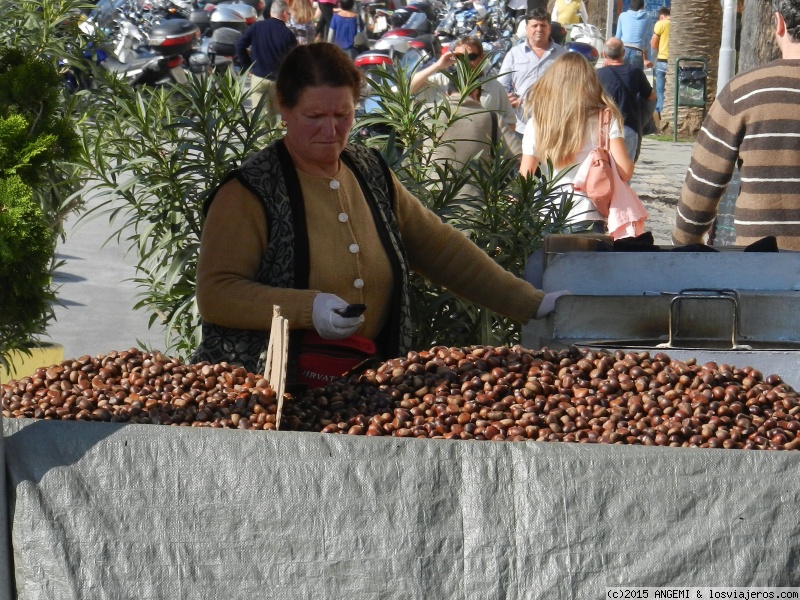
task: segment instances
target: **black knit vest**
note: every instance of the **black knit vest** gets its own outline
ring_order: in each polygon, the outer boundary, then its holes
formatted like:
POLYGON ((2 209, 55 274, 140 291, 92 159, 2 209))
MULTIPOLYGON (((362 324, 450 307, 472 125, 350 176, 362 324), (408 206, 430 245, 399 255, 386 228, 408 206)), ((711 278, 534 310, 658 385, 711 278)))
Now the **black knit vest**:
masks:
MULTIPOLYGON (((224 179, 223 183, 235 178, 254 194, 264 209, 268 227, 268 246, 254 280, 265 285, 284 288, 308 289, 309 269, 309 248, 304 205, 300 184, 294 164, 283 142, 279 140, 251 157, 224 179)), ((394 284, 391 296, 391 305, 384 329, 375 341, 381 358, 403 356, 411 347, 412 325, 408 263, 394 212, 395 197, 389 167, 377 151, 359 146, 347 145, 341 158, 355 175, 372 213, 375 226, 392 268, 394 284)), ((250 372, 263 373, 269 332, 229 328, 204 321, 202 325, 202 340, 191 362, 229 363, 243 366, 250 372)), ((290 335, 288 380, 292 380, 294 364, 304 330, 292 329, 290 335)), ((206 214, 216 194, 212 194, 203 209, 206 214)), ((270 315, 273 307, 263 307, 270 315)))

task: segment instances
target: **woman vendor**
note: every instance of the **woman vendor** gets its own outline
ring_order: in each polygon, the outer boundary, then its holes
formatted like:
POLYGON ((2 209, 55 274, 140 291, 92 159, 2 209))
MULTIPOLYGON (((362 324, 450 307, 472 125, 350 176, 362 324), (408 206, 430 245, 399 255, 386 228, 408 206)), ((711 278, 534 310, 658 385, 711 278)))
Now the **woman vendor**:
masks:
POLYGON ((361 75, 346 53, 331 43, 298 46, 287 55, 277 75, 276 91, 286 135, 250 157, 226 178, 207 203, 197 274, 197 302, 203 322, 202 340, 193 361, 225 362, 243 365, 249 372, 262 372, 274 305, 279 305, 291 328, 290 357, 295 360, 305 347, 336 339, 336 353, 350 347, 385 359, 403 355, 410 350, 413 327, 408 276, 413 271, 467 299, 523 323, 552 311, 558 292, 546 295, 501 268, 464 235, 442 221, 401 185, 377 151, 347 144, 361 87, 361 75), (348 317, 337 314, 350 303, 368 306, 362 316, 348 317))

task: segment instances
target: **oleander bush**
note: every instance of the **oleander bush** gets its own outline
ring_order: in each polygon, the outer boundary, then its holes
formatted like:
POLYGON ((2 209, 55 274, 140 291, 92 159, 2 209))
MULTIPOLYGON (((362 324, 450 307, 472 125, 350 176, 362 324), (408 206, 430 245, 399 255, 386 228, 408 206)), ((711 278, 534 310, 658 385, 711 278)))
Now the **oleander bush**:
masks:
MULTIPOLYGON (((441 143, 445 131, 459 119, 457 108, 480 83, 481 64, 474 70, 459 60, 454 71, 446 74, 460 92, 456 106, 445 100, 429 105, 409 92, 414 65, 407 68, 382 70, 368 80, 372 102, 381 108, 362 116, 355 131, 383 131, 382 135, 360 136, 364 143, 380 147, 401 182, 441 218, 466 234, 493 259, 507 270, 522 278, 527 259, 533 251, 541 247, 545 235, 561 231, 572 203, 570 194, 546 179, 532 176, 522 178, 518 173, 518 161, 504 158, 498 150, 488 160, 477 158, 459 169, 435 162, 433 152, 441 143), (554 201, 563 198, 560 204, 554 201)), ((414 347, 423 348, 438 344, 451 345, 487 344, 510 345, 520 341, 520 324, 486 310, 416 277, 413 281, 418 328, 414 347)))
POLYGON ((164 348, 184 358, 189 356, 200 341, 200 318, 195 302, 196 270, 204 203, 226 174, 245 157, 269 142, 277 134, 259 109, 252 113, 244 108, 248 95, 244 78, 231 70, 219 75, 189 75, 189 83, 184 86, 133 89, 123 81, 98 73, 97 89, 93 91, 94 126, 83 130, 81 164, 89 175, 84 193, 95 193, 100 201, 93 211, 108 218, 113 225, 111 236, 135 250, 138 259, 136 280, 141 290, 135 307, 150 312, 150 325, 162 327, 165 333, 164 348))

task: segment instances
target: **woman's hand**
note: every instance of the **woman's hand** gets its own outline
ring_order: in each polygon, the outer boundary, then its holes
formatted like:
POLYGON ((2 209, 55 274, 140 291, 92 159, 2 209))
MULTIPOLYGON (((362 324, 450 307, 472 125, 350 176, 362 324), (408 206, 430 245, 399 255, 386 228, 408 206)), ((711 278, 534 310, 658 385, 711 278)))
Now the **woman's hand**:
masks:
POLYGON ((572 295, 568 290, 558 290, 560 291, 550 292, 545 294, 537 311, 533 318, 536 319, 542 319, 546 317, 554 311, 556 302, 559 298, 565 295, 572 295))
POLYGON ((363 315, 349 318, 339 315, 336 311, 347 307, 349 304, 334 294, 320 293, 314 297, 312 308, 312 322, 317 333, 324 339, 342 339, 354 334, 364 321, 363 315))

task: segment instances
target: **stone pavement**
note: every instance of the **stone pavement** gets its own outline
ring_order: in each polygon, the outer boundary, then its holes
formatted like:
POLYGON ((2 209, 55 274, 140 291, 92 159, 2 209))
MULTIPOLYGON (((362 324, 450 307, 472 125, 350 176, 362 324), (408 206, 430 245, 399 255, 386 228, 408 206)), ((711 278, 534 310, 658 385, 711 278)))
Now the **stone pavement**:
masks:
POLYGON ((657 245, 672 245, 671 233, 675 220, 675 213, 681 189, 690 160, 693 144, 689 142, 674 142, 659 141, 652 137, 645 137, 631 182, 631 186, 646 206, 649 214, 645 229, 652 232, 657 245))
POLYGON ((67 240, 63 243, 59 242, 57 258, 65 263, 55 274, 54 281, 58 288, 57 295, 61 304, 55 307, 56 321, 48 328, 49 340, 63 346, 65 359, 76 358, 85 355, 105 354, 112 350, 125 350, 133 347, 153 349, 161 349, 165 347, 161 328, 148 329, 149 316, 145 311, 133 311, 139 291, 132 280, 136 275, 136 256, 127 252, 127 243, 117 243, 116 239, 108 240, 113 230, 104 216, 92 219, 73 219, 67 223, 67 240))
MULTIPOLYGON (((132 310, 139 291, 131 280, 135 275, 136 257, 127 251, 127 244, 108 239, 112 231, 105 217, 67 222, 67 241, 59 245, 58 257, 66 262, 54 278, 59 287, 58 296, 62 304, 55 309, 57 320, 49 329, 49 339, 64 346, 64 358, 74 358, 87 354, 94 355, 136 347, 152 349, 165 349, 161 327, 148 328, 149 315, 145 312, 132 310)), ((631 185, 646 205, 650 215, 647 224, 658 245, 669 245, 675 210, 691 152, 692 144, 664 142, 646 137, 631 185)))

